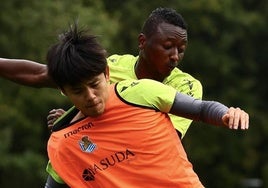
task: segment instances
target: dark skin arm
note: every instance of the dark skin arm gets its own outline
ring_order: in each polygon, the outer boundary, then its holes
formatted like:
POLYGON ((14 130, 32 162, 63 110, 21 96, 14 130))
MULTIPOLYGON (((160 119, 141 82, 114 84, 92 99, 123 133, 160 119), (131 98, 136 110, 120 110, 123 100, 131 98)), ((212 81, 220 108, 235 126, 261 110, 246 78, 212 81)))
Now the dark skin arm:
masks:
POLYGON ((39 88, 45 87, 50 88, 57 88, 56 84, 54 83, 47 73, 47 66, 44 64, 39 63, 32 61, 20 59, 12 59, 0 58, 0 75, 1 77, 22 85, 39 88))

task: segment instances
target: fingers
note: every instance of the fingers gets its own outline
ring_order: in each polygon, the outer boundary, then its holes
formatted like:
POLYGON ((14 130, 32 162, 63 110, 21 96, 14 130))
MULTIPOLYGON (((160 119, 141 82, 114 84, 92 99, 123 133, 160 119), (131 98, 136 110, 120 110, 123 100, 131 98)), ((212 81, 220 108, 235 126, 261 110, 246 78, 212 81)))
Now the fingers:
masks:
POLYGON ((65 112, 63 109, 54 109, 50 111, 49 112, 49 113, 47 117, 47 121, 48 129, 51 130, 53 126, 55 121, 65 112))
POLYGON ((249 127, 249 115, 245 112, 242 110, 240 111, 242 112, 241 116, 240 125, 241 123, 240 128, 243 130, 250 128, 249 127))
POLYGON ((236 108, 231 107, 228 111, 226 115, 226 116, 223 117, 223 122, 224 120, 225 124, 228 124, 228 127, 231 129, 239 129, 245 130, 249 128, 249 115, 245 111, 240 109, 241 108, 236 108))

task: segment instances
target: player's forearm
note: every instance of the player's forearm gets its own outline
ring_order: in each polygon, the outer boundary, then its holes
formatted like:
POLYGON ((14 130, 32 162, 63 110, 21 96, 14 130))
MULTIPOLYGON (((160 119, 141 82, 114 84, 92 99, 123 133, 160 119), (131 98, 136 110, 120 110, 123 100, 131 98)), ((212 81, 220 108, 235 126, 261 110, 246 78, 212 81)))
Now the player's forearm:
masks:
POLYGON ((46 65, 32 61, 19 59, 12 59, 0 58, 0 76, 3 78, 7 79, 16 83, 28 86, 35 87, 45 87, 56 88, 56 86, 47 74, 47 69, 46 65))
POLYGON ((214 125, 224 125, 222 119, 223 115, 227 112, 228 108, 224 105, 220 103, 212 101, 206 101, 198 100, 183 94, 179 93, 177 93, 174 103, 170 111, 170 113, 197 121, 202 121, 202 122, 214 125))

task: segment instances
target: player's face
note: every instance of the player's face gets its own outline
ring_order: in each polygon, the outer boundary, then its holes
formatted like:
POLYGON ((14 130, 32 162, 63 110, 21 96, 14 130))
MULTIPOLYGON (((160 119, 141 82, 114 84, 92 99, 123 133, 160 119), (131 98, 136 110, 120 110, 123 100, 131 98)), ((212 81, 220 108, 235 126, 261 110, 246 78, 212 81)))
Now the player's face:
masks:
POLYGON ((159 75, 160 79, 163 79, 168 76, 175 67, 178 66, 179 62, 183 59, 184 53, 186 49, 187 43, 187 31, 177 26, 171 24, 163 23, 158 26, 158 31, 152 36, 148 38, 145 38, 145 42, 143 46, 143 53, 145 61, 151 69, 153 69, 155 75, 159 75))
POLYGON ((70 101, 74 104, 74 106, 82 112, 85 116, 96 117, 100 115, 104 112, 106 102, 108 98, 109 94, 109 80, 108 76, 103 73, 97 76, 96 76, 89 80, 87 80, 80 84, 72 86, 71 85, 67 85, 63 87, 64 91, 63 91, 65 95, 69 97, 70 101))

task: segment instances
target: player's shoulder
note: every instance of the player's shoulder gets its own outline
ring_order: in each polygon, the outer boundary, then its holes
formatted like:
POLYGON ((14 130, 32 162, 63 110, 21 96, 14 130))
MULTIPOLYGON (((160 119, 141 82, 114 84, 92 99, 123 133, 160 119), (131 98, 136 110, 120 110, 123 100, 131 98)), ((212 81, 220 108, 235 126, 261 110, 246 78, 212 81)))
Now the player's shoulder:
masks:
POLYGON ((127 79, 129 80, 124 80, 117 83, 116 86, 116 90, 120 92, 124 92, 122 91, 129 92, 133 92, 134 94, 141 93, 146 94, 147 92, 148 96, 150 93, 151 95, 156 94, 156 95, 163 91, 166 92, 173 92, 177 91, 173 88, 160 82, 150 79, 141 79, 137 80, 133 79, 127 79))
POLYGON ((192 75, 186 72, 185 72, 178 68, 174 68, 169 77, 167 78, 172 79, 185 79, 195 81, 200 81, 192 75))
POLYGON ((178 91, 194 97, 197 98, 202 98, 203 88, 203 87, 200 81, 193 76, 188 73, 184 72, 181 70, 177 68, 175 68, 171 73, 163 82, 163 83, 172 87, 178 91))
POLYGON ((175 89, 160 82, 154 80, 148 79, 142 79, 138 80, 124 80, 117 83, 115 87, 116 87, 116 92, 119 97, 120 98, 129 103, 141 106, 144 106, 152 108, 159 110, 163 112, 168 112, 173 103, 176 94, 176 90, 175 89))
POLYGON ((134 56, 130 54, 118 55, 120 54, 112 54, 114 55, 110 55, 107 59, 107 61, 109 65, 122 64, 130 64, 130 62, 134 62, 135 63, 138 57, 136 56, 134 56))
POLYGON ((176 85, 178 87, 184 83, 190 83, 194 85, 195 85, 195 87, 202 89, 202 85, 200 81, 196 78, 190 74, 181 70, 177 68, 175 68, 171 73, 164 81, 163 83, 168 85, 172 85, 174 87, 176 85))
POLYGON ((127 79, 129 80, 124 80, 117 83, 117 87, 124 87, 129 86, 139 88, 137 87, 141 88, 146 87, 146 88, 155 87, 166 87, 165 85, 160 82, 150 79, 138 79, 140 80, 132 79, 127 79))

